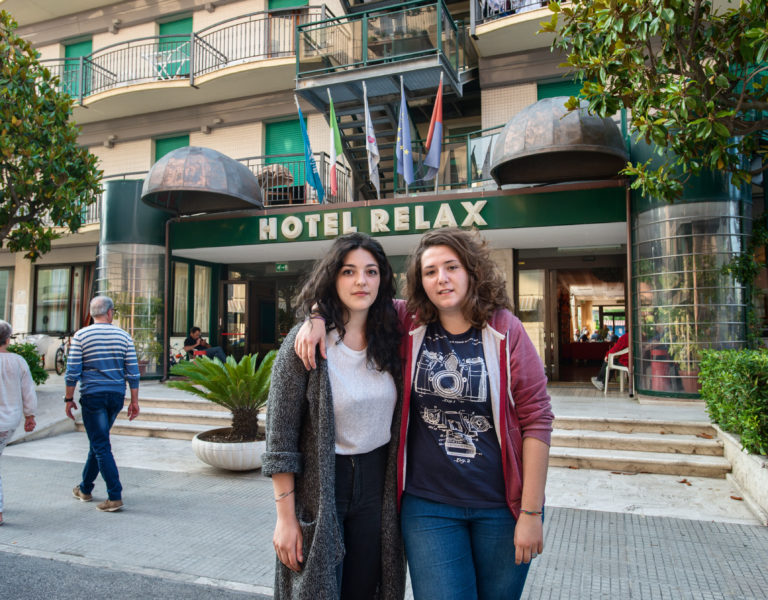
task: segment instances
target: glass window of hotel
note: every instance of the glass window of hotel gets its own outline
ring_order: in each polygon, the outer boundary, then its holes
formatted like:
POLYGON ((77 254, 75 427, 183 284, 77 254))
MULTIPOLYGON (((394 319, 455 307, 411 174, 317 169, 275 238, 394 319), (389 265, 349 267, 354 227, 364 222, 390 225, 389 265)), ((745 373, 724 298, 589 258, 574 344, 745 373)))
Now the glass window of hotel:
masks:
POLYGON ((208 336, 209 334, 211 315, 211 285, 212 271, 210 267, 199 265, 194 265, 194 294, 193 321, 195 325, 201 328, 203 335, 208 336))
POLYGON ((82 327, 87 317, 87 303, 84 299, 90 292, 90 276, 91 270, 89 265, 38 267, 35 272, 34 333, 70 333, 82 327))
POLYGON ((13 269, 0 269, 0 318, 9 322, 11 321, 13 289, 13 269))
POLYGON ((174 336, 186 336, 188 332, 187 316, 188 306, 189 265, 185 263, 181 263, 175 262, 173 269, 173 306, 172 308, 173 320, 172 332, 174 336))

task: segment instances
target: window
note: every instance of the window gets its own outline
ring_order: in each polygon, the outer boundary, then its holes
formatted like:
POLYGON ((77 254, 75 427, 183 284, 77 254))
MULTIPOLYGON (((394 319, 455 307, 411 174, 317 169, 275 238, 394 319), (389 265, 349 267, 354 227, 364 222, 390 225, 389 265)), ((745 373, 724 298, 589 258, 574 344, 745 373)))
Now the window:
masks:
POLYGON ((582 86, 581 82, 570 80, 562 80, 558 81, 545 83, 538 83, 537 88, 537 100, 561 96, 578 96, 582 86))
POLYGON ((194 325, 200 327, 205 335, 209 335, 211 312, 211 268, 200 265, 195 265, 194 270, 194 314, 193 319, 194 325))
POLYGON ((13 269, 0 269, 0 318, 9 322, 11 321, 13 289, 13 269))
POLYGON ((193 29, 193 21, 192 16, 159 24, 159 38, 157 55, 158 61, 158 79, 170 79, 189 76, 190 48, 190 39, 193 29))
POLYGON ((91 277, 92 269, 91 265, 40 267, 36 269, 35 276, 34 322, 33 329, 35 333, 68 333, 81 328, 85 323, 88 313, 88 304, 83 300, 90 297, 91 277))
POLYGON ((157 139, 155 141, 155 162, 167 154, 179 148, 189 146, 189 134, 180 136, 157 139))
POLYGON ((171 308, 172 320, 172 336, 186 336, 193 326, 200 327, 203 335, 208 338, 211 334, 213 302, 213 270, 211 266, 178 262, 173 262, 173 304, 171 308))
POLYGON ((175 262, 173 270, 174 277, 173 282, 174 288, 172 314, 173 314, 172 331, 172 335, 179 336, 183 335, 186 336, 188 332, 187 323, 187 310, 188 298, 189 276, 189 265, 185 263, 181 263, 175 262))

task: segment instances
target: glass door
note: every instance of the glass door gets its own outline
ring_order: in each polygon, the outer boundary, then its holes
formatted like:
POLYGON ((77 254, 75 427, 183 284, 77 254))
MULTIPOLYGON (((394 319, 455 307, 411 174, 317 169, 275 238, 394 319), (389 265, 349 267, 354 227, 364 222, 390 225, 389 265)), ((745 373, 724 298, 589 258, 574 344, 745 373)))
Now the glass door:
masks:
POLYGON ((551 280, 555 277, 555 272, 545 269, 519 270, 518 279, 518 315, 522 322, 523 326, 537 350, 544 366, 547 377, 551 380, 556 380, 559 376, 557 357, 557 349, 552 345, 556 342, 552 326, 555 321, 556 307, 552 301, 549 291, 552 287, 551 280))
POLYGON ((225 354, 233 356, 238 362, 245 353, 248 327, 248 315, 247 311, 248 301, 248 295, 247 282, 231 282, 225 281, 221 283, 222 297, 221 307, 223 313, 221 319, 221 332, 222 344, 225 354))

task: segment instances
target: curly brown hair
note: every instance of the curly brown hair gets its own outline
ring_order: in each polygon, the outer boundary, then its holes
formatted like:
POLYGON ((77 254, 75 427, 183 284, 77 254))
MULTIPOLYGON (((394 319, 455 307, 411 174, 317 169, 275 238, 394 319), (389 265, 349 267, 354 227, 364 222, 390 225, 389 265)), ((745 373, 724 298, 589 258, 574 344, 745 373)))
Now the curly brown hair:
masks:
POLYGON ((464 230, 457 228, 442 228, 427 232, 423 235, 417 248, 409 259, 406 276, 407 296, 407 308, 422 323, 430 323, 438 320, 439 316, 438 311, 429 299, 422 285, 421 268, 421 261, 423 254, 428 248, 436 246, 446 246, 455 252, 468 274, 468 289, 462 305, 463 316, 475 327, 482 327, 488 322, 495 311, 504 308, 512 311, 512 304, 507 293, 505 278, 496 264, 490 257, 490 248, 487 241, 475 230, 464 230))

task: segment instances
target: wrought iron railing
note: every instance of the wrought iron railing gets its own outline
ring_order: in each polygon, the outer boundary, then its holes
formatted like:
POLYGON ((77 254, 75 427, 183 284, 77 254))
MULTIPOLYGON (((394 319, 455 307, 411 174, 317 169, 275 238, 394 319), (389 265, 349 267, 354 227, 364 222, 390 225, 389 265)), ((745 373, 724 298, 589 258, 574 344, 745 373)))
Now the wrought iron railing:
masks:
MULTIPOLYGON (((490 174, 492 148, 503 127, 502 125, 465 134, 447 136, 443 141, 440 168, 435 179, 426 181, 417 179, 427 171, 423 165, 425 154, 423 140, 413 140, 412 146, 416 181, 407 187, 409 192, 430 192, 436 189, 451 190, 490 186, 496 188, 490 174)), ((396 193, 405 192, 405 182, 400 177, 395 188, 396 193)))
MULTIPOLYGON (((306 182, 306 156, 302 153, 251 157, 238 160, 249 168, 259 180, 265 207, 318 202, 317 191, 306 182)), ((336 173, 337 193, 333 195, 331 185, 331 167, 329 155, 323 152, 316 152, 314 156, 325 194, 324 202, 331 203, 352 202, 350 176, 349 169, 340 163, 336 163, 336 173)))
POLYGON ((293 55, 295 50, 295 26, 333 17, 333 13, 323 5, 253 13, 226 20, 189 35, 169 35, 140 38, 114 44, 97 50, 87 56, 76 58, 46 59, 41 62, 60 78, 60 88, 82 104, 85 97, 119 87, 149 82, 187 80, 192 86, 196 77, 231 65, 293 55))
POLYGON ((297 45, 297 78, 308 77, 419 57, 442 55, 447 65, 452 66, 455 75, 462 67, 459 28, 442 0, 426 4, 419 0, 385 8, 376 9, 302 25, 296 27, 297 45))
POLYGON ((515 14, 519 14, 540 9, 548 5, 548 0, 470 0, 474 6, 475 22, 480 23, 515 14))

